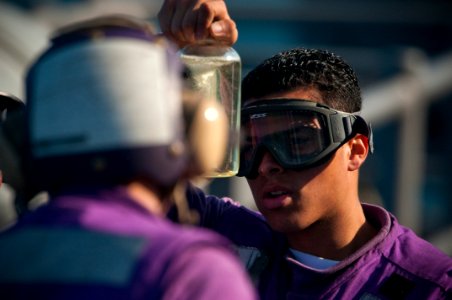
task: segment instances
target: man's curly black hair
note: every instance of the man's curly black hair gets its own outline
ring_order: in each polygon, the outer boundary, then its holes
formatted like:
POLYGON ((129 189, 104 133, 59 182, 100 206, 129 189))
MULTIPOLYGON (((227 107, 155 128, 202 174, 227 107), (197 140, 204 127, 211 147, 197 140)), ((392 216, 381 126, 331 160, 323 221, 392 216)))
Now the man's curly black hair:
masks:
POLYGON ((258 99, 278 92, 291 91, 302 88, 316 88, 321 94, 325 104, 335 109, 347 112, 357 112, 361 110, 362 101, 360 87, 355 73, 351 67, 339 56, 326 50, 314 49, 297 48, 291 50, 285 51, 267 59, 247 74, 242 81, 242 102, 252 99, 258 99))

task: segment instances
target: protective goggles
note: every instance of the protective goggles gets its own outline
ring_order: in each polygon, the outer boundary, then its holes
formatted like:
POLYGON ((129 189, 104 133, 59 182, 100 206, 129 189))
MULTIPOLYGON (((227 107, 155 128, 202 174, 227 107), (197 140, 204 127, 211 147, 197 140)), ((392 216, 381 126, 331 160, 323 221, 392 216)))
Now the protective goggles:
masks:
POLYGON ((371 127, 358 115, 339 111, 315 102, 297 99, 267 99, 253 102, 243 107, 241 113, 242 128, 239 176, 244 176, 251 178, 257 176, 257 169, 265 152, 268 151, 283 168, 297 170, 306 168, 326 162, 336 150, 356 134, 360 133, 368 137, 370 152, 373 152, 372 135, 371 127))

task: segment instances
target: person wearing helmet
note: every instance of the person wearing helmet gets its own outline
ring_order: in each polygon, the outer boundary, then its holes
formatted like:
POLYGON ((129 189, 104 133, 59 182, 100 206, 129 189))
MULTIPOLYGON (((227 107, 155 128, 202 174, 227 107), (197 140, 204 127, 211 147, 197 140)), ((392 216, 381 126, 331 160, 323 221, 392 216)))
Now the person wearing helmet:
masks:
MULTIPOLYGON (((245 176, 257 207, 261 215, 193 188, 187 190, 189 203, 202 215, 202 225, 213 229, 231 239, 243 253, 241 257, 255 278, 261 299, 452 299, 452 258, 418 236, 410 229, 400 224, 394 215, 381 206, 366 203, 360 197, 358 186, 360 169, 373 149, 371 128, 360 115, 362 102, 360 87, 355 72, 340 56, 322 49, 293 48, 276 54, 260 63, 243 78, 241 88, 241 142, 239 176, 245 176), (275 236, 275 243, 262 243, 266 236, 270 239, 275 236), (261 222, 266 222, 273 231, 270 235, 261 222)), ((165 0, 159 14, 162 32, 181 46, 206 39, 232 45, 237 39, 238 31, 226 8, 226 0, 195 0, 189 1, 165 0)))
MULTIPOLYGON (((10 144, 14 142, 13 137, 7 136, 8 131, 2 127, 11 126, 11 125, 5 123, 9 114, 11 119, 16 118, 16 115, 23 111, 24 107, 24 102, 20 99, 13 95, 5 92, 0 92, 0 123, 1 125, 0 130, 1 140, 2 142, 0 146, 0 187, 3 181, 3 175, 2 170, 6 169, 8 176, 8 181, 15 182, 15 178, 19 176, 16 174, 16 165, 14 165, 18 160, 10 144)), ((10 123, 13 122, 9 120, 10 123)))
POLYGON ((23 113, 24 105, 22 100, 11 94, 0 91, 0 230, 12 224, 17 219, 17 214, 14 203, 15 195, 14 189, 20 186, 23 182, 23 178, 21 170, 19 154, 16 146, 22 142, 16 139, 22 134, 13 135, 11 131, 21 131, 22 127, 18 126, 19 115, 23 113), (3 182, 7 184, 8 188, 2 187, 3 182))
POLYGON ((26 115, 28 153, 25 162, 28 188, 34 191, 46 190, 51 198, 48 203, 22 216, 15 225, 0 234, 0 294, 2 299, 256 299, 256 294, 246 273, 232 252, 228 241, 210 231, 175 224, 165 219, 166 210, 175 202, 182 216, 189 221, 196 218, 184 206, 184 191, 187 180, 213 166, 222 158, 220 154, 205 161, 189 146, 192 135, 208 135, 207 139, 219 146, 214 153, 224 153, 226 132, 224 111, 218 105, 182 95, 181 66, 173 47, 162 37, 156 36, 147 22, 124 16, 118 15, 98 18, 74 24, 57 31, 48 49, 32 64, 26 79, 27 110, 26 115), (190 123, 201 123, 193 128, 208 128, 207 132, 194 132, 183 116, 191 113, 190 123), (215 113, 203 120, 205 109, 215 113))
POLYGON ((2 91, 0 91, 0 121, 2 121, 3 122, 6 118, 7 114, 12 112, 18 110, 22 109, 24 106, 24 102, 20 99, 17 97, 9 93, 2 91))

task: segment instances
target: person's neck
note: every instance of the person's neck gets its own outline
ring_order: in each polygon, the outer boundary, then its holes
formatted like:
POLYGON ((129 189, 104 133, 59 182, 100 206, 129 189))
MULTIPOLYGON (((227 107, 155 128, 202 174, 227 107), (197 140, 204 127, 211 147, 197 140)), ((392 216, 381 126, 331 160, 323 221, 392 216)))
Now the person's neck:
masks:
POLYGON ((290 247, 296 250, 320 257, 335 260, 342 260, 355 252, 376 235, 377 231, 366 219, 359 201, 356 202, 359 206, 345 214, 338 213, 330 218, 316 222, 309 227, 293 234, 287 234, 288 241, 290 247))
POLYGON ((164 200, 160 198, 156 190, 152 186, 143 183, 139 181, 134 181, 127 184, 126 189, 131 198, 138 204, 146 209, 153 214, 163 216, 167 213, 168 206, 164 200))

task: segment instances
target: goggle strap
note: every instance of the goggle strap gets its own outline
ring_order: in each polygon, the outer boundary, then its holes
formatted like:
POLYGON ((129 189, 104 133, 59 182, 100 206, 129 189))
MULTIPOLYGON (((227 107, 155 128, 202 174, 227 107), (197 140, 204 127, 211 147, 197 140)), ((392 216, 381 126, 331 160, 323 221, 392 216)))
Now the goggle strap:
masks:
POLYGON ((368 142, 371 155, 372 154, 374 153, 374 148, 373 137, 373 133, 372 128, 370 122, 368 125, 368 142))
POLYGON ((374 153, 373 134, 372 128, 371 124, 366 122, 361 116, 355 115, 353 115, 349 117, 354 119, 353 120, 350 124, 352 126, 350 134, 354 131, 357 133, 359 133, 363 134, 367 137, 369 146, 369 150, 372 155, 374 153), (352 127, 354 126, 355 128, 352 127))

